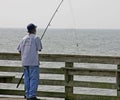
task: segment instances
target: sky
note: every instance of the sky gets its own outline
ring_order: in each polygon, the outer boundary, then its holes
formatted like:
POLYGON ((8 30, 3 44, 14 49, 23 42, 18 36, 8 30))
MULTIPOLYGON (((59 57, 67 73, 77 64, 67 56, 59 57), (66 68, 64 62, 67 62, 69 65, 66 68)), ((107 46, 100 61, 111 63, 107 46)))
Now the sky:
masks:
MULTIPOLYGON (((64 0, 64 1, 53 20, 50 26, 50 28, 70 28, 91 29, 120 29, 120 0, 64 0)), ((29 23, 33 23, 37 25, 40 28, 45 28, 54 12, 61 1, 62 0, 0 0, 0 28, 22 28, 26 27, 29 23)))

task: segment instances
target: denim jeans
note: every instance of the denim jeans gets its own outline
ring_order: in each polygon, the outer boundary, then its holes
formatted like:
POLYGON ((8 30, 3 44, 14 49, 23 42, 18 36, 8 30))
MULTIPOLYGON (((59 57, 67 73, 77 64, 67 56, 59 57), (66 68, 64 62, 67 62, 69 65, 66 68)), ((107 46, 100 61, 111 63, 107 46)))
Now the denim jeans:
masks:
POLYGON ((37 93, 37 89, 39 84, 39 66, 24 66, 24 81, 26 94, 26 98, 36 97, 37 93))

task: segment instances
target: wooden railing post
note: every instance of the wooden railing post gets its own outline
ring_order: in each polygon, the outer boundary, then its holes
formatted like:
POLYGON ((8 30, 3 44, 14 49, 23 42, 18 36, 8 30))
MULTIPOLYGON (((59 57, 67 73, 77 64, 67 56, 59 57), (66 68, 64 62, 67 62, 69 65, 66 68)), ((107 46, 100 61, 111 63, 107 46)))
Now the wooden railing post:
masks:
POLYGON ((120 70, 119 72, 120 68, 120 65, 117 65, 117 73, 116 77, 117 83, 117 96, 120 96, 120 70))
MULTIPOLYGON (((65 78, 66 84, 69 84, 70 81, 73 81, 73 75, 69 75, 68 71, 70 71, 66 69, 65 72, 65 78)), ((72 93, 73 95, 73 87, 71 86, 65 86, 65 91, 66 97, 65 95, 65 100, 69 100, 67 99, 68 93, 72 93)), ((73 67, 73 62, 65 62, 65 67, 68 68, 68 67, 71 68, 73 67)))

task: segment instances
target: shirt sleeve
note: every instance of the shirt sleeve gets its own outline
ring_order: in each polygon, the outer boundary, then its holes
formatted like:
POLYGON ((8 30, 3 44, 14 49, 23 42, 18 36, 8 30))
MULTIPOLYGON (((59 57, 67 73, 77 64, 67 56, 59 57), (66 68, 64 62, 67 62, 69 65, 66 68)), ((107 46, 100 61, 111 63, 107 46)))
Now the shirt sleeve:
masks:
POLYGON ((22 42, 20 42, 17 48, 18 51, 21 52, 21 48, 22 42))
POLYGON ((37 51, 43 50, 42 49, 42 45, 41 40, 38 36, 36 39, 36 45, 37 51))

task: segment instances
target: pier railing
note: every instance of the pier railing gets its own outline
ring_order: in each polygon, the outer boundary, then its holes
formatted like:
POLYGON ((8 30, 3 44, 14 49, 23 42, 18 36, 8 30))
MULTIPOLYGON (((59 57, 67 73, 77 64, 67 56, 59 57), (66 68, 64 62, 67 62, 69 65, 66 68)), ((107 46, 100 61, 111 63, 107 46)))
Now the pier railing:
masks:
MULTIPOLYGON (((62 86, 64 87, 64 91, 63 92, 59 92, 53 91, 54 92, 46 91, 41 91, 43 90, 38 91, 38 96, 43 97, 66 98, 64 99, 67 100, 120 100, 120 57, 104 56, 97 56, 79 55, 71 55, 53 54, 41 54, 40 57, 41 62, 60 62, 64 63, 64 66, 62 66, 59 68, 45 68, 41 66, 41 74, 50 74, 54 75, 55 74, 60 75, 64 75, 64 80, 54 79, 41 79, 40 81, 40 85, 53 86, 62 86), (112 89, 116 90, 116 95, 112 96, 113 95, 98 95, 94 94, 90 95, 91 94, 85 94, 75 93, 74 91, 74 87, 83 87, 105 89, 112 89), (112 83, 108 82, 88 81, 83 81, 75 80, 74 77, 75 75, 82 76, 88 76, 107 77, 112 77, 116 78, 116 82, 115 83, 111 82, 112 83), (75 62, 76 63, 95 64, 116 65, 116 69, 102 69, 94 68, 74 67, 75 62)), ((8 60, 13 61, 20 61, 20 55, 16 53, 0 53, 0 60, 4 61, 8 60)), ((0 90, 0 94, 3 95, 15 95, 24 96, 24 90, 17 88, 19 89, 5 89, 1 88, 0 90)), ((16 86, 15 84, 17 84, 19 80, 20 79, 15 76, 12 76, 8 74, 4 76, 0 76, 0 83, 13 84, 16 86)), ((21 73, 23 72, 23 68, 22 67, 12 66, 7 66, 4 65, 0 66, 0 72, 8 72, 21 73)), ((23 85, 23 81, 22 79, 22 83, 23 85)))

